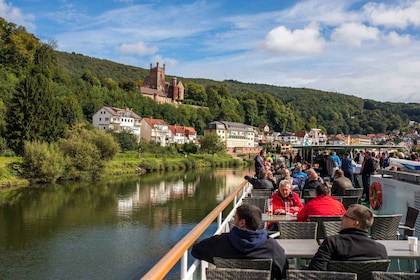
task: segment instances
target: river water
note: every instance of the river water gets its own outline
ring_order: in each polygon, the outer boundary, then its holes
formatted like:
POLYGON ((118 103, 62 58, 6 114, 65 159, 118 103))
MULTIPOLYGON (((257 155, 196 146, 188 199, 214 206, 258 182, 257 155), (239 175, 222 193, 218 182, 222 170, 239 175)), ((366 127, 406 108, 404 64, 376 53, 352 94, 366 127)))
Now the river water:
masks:
MULTIPOLYGON (((97 183, 72 183, 57 185, 44 185, 31 187, 0 193, 0 279, 139 279, 187 233, 221 201, 242 183, 244 175, 249 174, 250 170, 233 170, 225 169, 209 170, 202 170, 146 174, 141 176, 108 179, 97 183)), ((205 235, 211 235, 215 229, 214 225, 205 235)), ((172 274, 177 275, 176 267, 172 274)))

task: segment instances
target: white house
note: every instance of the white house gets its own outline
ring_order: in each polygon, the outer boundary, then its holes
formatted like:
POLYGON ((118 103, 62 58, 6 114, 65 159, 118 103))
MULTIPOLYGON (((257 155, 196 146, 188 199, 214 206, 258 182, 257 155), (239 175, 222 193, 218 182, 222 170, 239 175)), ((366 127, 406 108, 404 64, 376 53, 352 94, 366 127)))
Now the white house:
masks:
POLYGON ((239 147, 246 148, 244 147, 251 148, 255 147, 255 134, 254 127, 240 123, 223 121, 215 121, 207 124, 204 135, 211 132, 215 132, 221 140, 225 142, 227 148, 237 148, 239 147))
POLYGON ((136 114, 130 109, 127 108, 123 109, 112 107, 103 106, 102 108, 93 115, 92 120, 93 126, 103 131, 107 130, 111 130, 117 132, 126 131, 131 133, 136 136, 138 142, 140 141, 141 127, 140 123, 142 118, 136 114))
POLYGON ((170 143, 170 139, 172 138, 172 134, 167 123, 163 120, 159 119, 147 118, 143 118, 141 121, 141 139, 148 141, 152 141, 159 144, 159 145, 164 147, 170 143))
POLYGON ((171 138, 169 142, 172 143, 176 143, 181 144, 188 143, 193 142, 191 143, 196 143, 197 139, 197 134, 194 128, 192 127, 179 126, 175 125, 171 125, 170 124, 169 129, 171 132, 171 138))

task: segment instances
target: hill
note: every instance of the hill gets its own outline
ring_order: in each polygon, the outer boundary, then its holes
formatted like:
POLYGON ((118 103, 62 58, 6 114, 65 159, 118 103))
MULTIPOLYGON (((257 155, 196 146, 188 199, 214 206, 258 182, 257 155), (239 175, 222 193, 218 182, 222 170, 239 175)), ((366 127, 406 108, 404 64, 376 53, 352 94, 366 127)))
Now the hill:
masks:
MULTIPOLYGON (((420 122, 420 104, 414 103, 403 103, 379 102, 349 95, 306 88, 296 88, 250 83, 244 83, 232 80, 218 81, 202 78, 201 79, 184 77, 176 77, 182 81, 188 90, 188 85, 199 85, 205 88, 216 87, 225 87, 230 96, 241 100, 251 98, 257 99, 260 94, 270 95, 279 101, 285 106, 292 109, 297 116, 302 119, 304 128, 310 129, 315 126, 321 126, 329 133, 361 133, 384 132, 403 127, 411 120, 420 122)), ((87 57, 80 54, 57 52, 59 64, 75 77, 81 77, 85 71, 89 71, 95 76, 100 78, 107 77, 117 81, 127 80, 132 81, 141 81, 149 74, 150 70, 116 63, 111 61, 87 57)), ((187 91, 186 98, 190 96, 187 91)), ((270 127, 276 127, 272 123, 270 127)))

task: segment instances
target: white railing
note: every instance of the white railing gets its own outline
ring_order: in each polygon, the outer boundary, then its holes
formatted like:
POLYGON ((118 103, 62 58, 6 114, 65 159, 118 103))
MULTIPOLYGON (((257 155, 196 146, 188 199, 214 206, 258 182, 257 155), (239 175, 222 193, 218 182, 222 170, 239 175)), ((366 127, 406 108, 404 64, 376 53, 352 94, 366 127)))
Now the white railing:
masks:
POLYGON ((197 260, 188 268, 188 251, 205 230, 217 219, 217 229, 214 235, 229 231, 229 223, 233 218, 236 208, 241 205, 242 199, 250 193, 252 189, 252 185, 248 184, 248 181, 244 181, 237 189, 217 206, 196 226, 182 239, 150 270, 140 279, 147 280, 163 279, 172 269, 177 263, 180 263, 180 279, 184 280, 201 279, 205 279, 205 271, 201 265, 201 261, 197 260), (223 220, 223 211, 232 203, 232 209, 226 216, 223 220))

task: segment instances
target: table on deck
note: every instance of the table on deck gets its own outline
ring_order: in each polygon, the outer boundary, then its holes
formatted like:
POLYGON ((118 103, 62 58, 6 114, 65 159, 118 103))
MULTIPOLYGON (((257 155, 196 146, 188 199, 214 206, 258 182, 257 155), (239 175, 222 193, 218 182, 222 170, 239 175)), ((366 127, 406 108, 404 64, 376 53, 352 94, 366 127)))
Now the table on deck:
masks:
POLYGON ((312 258, 318 249, 319 245, 316 239, 276 239, 280 246, 284 248, 286 256, 289 258, 312 258))
MULTIPOLYGON (((318 242, 314 239, 276 239, 277 242, 284 248, 286 256, 289 258, 312 258, 317 251, 319 247, 318 242)), ((409 260, 410 271, 415 271, 415 266, 414 264, 415 260, 420 260, 420 250, 414 251, 409 251, 408 246, 408 240, 376 240, 385 246, 389 259, 405 259, 409 260)))
POLYGON ((283 215, 285 214, 280 215, 276 215, 268 216, 268 214, 263 212, 262 217, 263 222, 284 222, 293 221, 297 221, 297 217, 294 215, 283 215))

